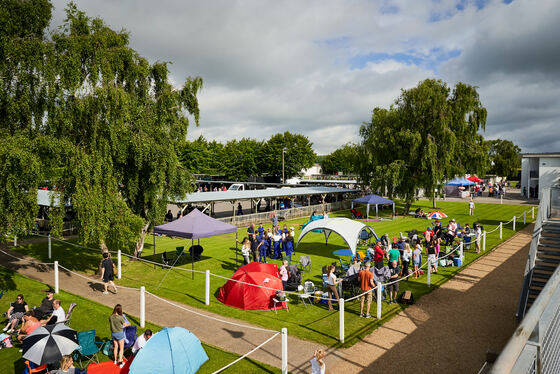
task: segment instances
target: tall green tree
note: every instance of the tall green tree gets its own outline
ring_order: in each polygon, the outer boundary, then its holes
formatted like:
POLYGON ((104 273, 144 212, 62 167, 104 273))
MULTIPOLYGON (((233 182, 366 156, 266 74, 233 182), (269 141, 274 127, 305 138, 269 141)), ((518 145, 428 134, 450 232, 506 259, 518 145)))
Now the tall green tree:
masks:
POLYGON ((512 142, 508 140, 497 139, 487 141, 489 161, 490 163, 488 173, 500 176, 515 176, 517 171, 521 166, 520 156, 521 148, 516 145, 512 142))
POLYGON ((259 163, 262 157, 263 151, 263 142, 251 139, 244 138, 240 140, 233 140, 226 143, 223 150, 223 163, 222 163, 226 177, 230 180, 241 181, 245 181, 251 176, 256 176, 259 171, 259 163))
MULTIPOLYGON (((4 144, 0 153, 0 164, 7 160, 10 144, 20 144, 20 150, 8 173, 24 172, 27 161, 31 165, 28 176, 21 181, 16 178, 9 179, 1 201, 5 201, 6 191, 15 191, 19 184, 28 194, 24 196, 12 194, 23 208, 0 212, 0 221, 14 222, 21 211, 27 210, 32 217, 37 210, 35 194, 39 182, 55 187, 71 202, 76 214, 81 242, 91 245, 107 244, 114 247, 129 248, 143 245, 143 235, 149 224, 162 220, 168 200, 187 192, 190 178, 186 169, 179 167, 178 149, 186 137, 190 114, 198 125, 199 113, 197 93, 202 86, 202 78, 187 78, 181 88, 175 88, 169 83, 167 63, 162 62, 150 63, 130 47, 128 32, 111 30, 101 19, 88 17, 72 3, 67 6, 65 24, 47 37, 46 31, 51 19, 52 4, 46 0, 0 0, 0 77, 0 135, 4 144)), ((1 233, 22 231, 23 227, 12 225, 1 233)))
POLYGON ((282 177, 282 158, 284 149, 284 164, 285 178, 288 179, 300 174, 303 169, 313 166, 316 159, 316 155, 312 147, 312 144, 306 136, 299 134, 293 134, 287 131, 273 135, 267 142, 263 151, 263 161, 259 165, 261 174, 268 174, 282 177))
POLYGON ((362 142, 359 152, 359 167, 362 180, 381 193, 387 192, 389 196, 399 196, 405 200, 407 212, 417 195, 418 189, 422 188, 427 196, 432 197, 434 206, 436 191, 441 189, 445 180, 467 172, 480 173, 486 165, 487 151, 483 138, 477 131, 485 128, 487 112, 480 101, 476 88, 460 82, 451 91, 447 84, 439 80, 426 79, 410 90, 402 90, 400 95, 389 109, 375 108, 370 122, 363 125, 360 130, 362 142))
POLYGON ((341 172, 348 175, 357 172, 358 156, 358 147, 352 143, 348 143, 325 157, 321 164, 323 173, 328 174, 334 174, 338 172, 341 172))

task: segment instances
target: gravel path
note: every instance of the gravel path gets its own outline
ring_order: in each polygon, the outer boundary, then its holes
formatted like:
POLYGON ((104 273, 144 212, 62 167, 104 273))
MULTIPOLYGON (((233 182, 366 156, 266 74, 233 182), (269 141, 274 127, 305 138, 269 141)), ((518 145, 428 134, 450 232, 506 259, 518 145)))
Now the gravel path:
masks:
MULTIPOLYGON (((515 329, 515 310, 520 288, 533 225, 529 226, 498 247, 494 252, 478 260, 462 271, 453 279, 431 293, 422 297, 416 304, 406 309, 353 347, 346 349, 327 349, 327 372, 334 373, 432 373, 476 373, 483 364, 487 348, 501 349, 515 329)), ((190 330, 204 342, 238 354, 244 354, 271 337, 274 333, 254 329, 245 322, 221 316, 189 306, 180 304, 183 309, 176 308, 147 294, 146 299, 146 320, 162 326, 181 326, 190 330), (195 313, 202 313, 211 317, 204 317, 195 313), (217 321, 213 318, 224 320, 230 323, 217 321)), ((117 303, 121 303, 126 314, 139 316, 139 290, 119 288, 118 294, 103 295, 101 285, 97 279, 60 270, 60 288, 112 307, 117 303)), ((0 252, 0 264, 31 278, 49 284, 53 283, 52 266, 29 263, 31 257, 19 260, 0 252)), ((322 348, 319 344, 289 337, 289 370, 294 373, 310 373, 309 359, 315 349, 322 348)), ((281 341, 279 335, 262 348, 251 354, 251 358, 277 367, 281 367, 281 341)), ((22 256, 3 247, 4 251, 21 258, 22 256)))

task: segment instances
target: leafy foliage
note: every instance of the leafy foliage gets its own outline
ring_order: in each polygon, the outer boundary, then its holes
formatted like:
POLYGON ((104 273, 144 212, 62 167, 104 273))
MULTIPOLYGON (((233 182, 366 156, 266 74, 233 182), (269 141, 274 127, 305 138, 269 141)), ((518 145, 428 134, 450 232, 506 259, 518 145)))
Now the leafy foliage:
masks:
POLYGON ((507 140, 498 139, 496 140, 490 140, 486 142, 489 150, 488 156, 489 155, 490 166, 489 173, 500 176, 512 176, 516 174, 517 169, 521 167, 520 155, 521 149, 511 141, 507 140))
POLYGON ((443 181, 464 173, 480 173, 486 165, 487 151, 482 136, 477 132, 485 127, 487 113, 480 101, 476 88, 459 82, 452 91, 442 80, 427 79, 414 88, 402 91, 400 96, 389 109, 374 108, 371 123, 364 123, 360 130, 362 141, 359 157, 360 163, 359 167, 362 180, 375 190, 385 192, 390 196, 400 196, 405 200, 407 209, 415 199, 419 188, 423 188, 427 196, 434 197, 436 189, 441 189, 443 181))
POLYGON ((359 153, 356 144, 348 143, 325 157, 321 163, 323 172, 327 174, 334 174, 338 172, 341 172, 345 174, 350 174, 355 172, 358 170, 357 166, 358 162, 357 158, 359 153))
POLYGON ((226 178, 234 180, 245 181, 251 176, 263 175, 267 174, 281 176, 282 172, 282 149, 285 148, 284 160, 286 179, 301 173, 301 169, 311 167, 316 159, 312 146, 306 136, 284 132, 286 133, 273 135, 267 142, 250 139, 232 140, 223 145, 215 141, 209 142, 201 136, 193 141, 188 141, 180 148, 179 158, 183 166, 193 173, 208 174, 224 174, 226 178))
POLYGON ((144 222, 156 222, 163 217, 169 197, 186 193, 191 179, 186 169, 179 167, 177 152, 186 137, 189 121, 186 113, 191 114, 198 125, 199 117, 197 93, 202 87, 202 78, 187 78, 179 90, 169 84, 167 64, 159 61, 152 65, 129 46, 129 35, 124 31, 115 31, 106 26, 101 19, 90 19, 71 2, 67 8, 67 18, 63 26, 47 38, 44 33, 50 21, 52 5, 46 0, 2 0, 0 18, 8 24, 0 32, 0 75, 0 134, 3 144, 2 160, 18 158, 6 172, 18 177, 8 181, 1 200, 7 201, 6 191, 25 190, 27 195, 12 193, 13 203, 21 205, 4 213, 14 232, 20 231, 31 223, 29 218, 16 226, 12 223, 18 220, 22 211, 27 211, 30 218, 36 211, 36 199, 31 198, 40 182, 62 191, 65 199, 70 199, 77 216, 80 236, 84 243, 97 245, 106 242, 119 247, 128 247, 137 240, 144 222), (12 156, 7 155, 10 145, 17 146, 19 152, 12 156), (26 178, 20 178, 20 173, 30 173, 26 178))

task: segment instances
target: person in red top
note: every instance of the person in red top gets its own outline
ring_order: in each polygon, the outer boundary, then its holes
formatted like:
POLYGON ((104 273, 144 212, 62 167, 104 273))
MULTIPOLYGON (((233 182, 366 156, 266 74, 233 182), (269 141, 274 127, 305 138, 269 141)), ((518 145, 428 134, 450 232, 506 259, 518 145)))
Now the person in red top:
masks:
POLYGON ((376 245, 374 249, 375 250, 374 255, 374 259, 375 267, 380 270, 383 266, 383 259, 385 255, 385 251, 381 248, 381 239, 378 239, 376 245))
MULTIPOLYGON (((359 278, 360 285, 362 292, 366 292, 372 290, 374 283, 373 278, 373 274, 370 270, 370 262, 368 261, 365 266, 365 269, 360 271, 358 275, 358 280, 359 278)), ((365 317, 370 318, 371 317, 370 312, 370 308, 372 301, 372 292, 368 292, 367 294, 360 296, 360 317, 364 317, 363 310, 364 304, 364 300, 367 300, 366 314, 365 317)))
POLYGON ((434 232, 433 232, 431 227, 427 227, 427 231, 426 229, 423 233, 425 240, 425 242, 426 246, 431 243, 432 237, 433 239, 434 232))

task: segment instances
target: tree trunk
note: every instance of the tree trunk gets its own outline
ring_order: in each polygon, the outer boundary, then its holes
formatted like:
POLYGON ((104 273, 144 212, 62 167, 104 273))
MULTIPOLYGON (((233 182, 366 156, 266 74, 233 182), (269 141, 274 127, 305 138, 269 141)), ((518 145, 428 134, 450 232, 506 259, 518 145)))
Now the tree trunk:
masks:
POLYGON ((148 220, 142 229, 140 237, 136 245, 134 253, 134 256, 137 257, 139 252, 142 252, 144 246, 146 235, 147 234, 150 223, 148 220))
POLYGON ((436 209, 436 195, 434 190, 432 200, 433 205, 433 209, 436 209))

